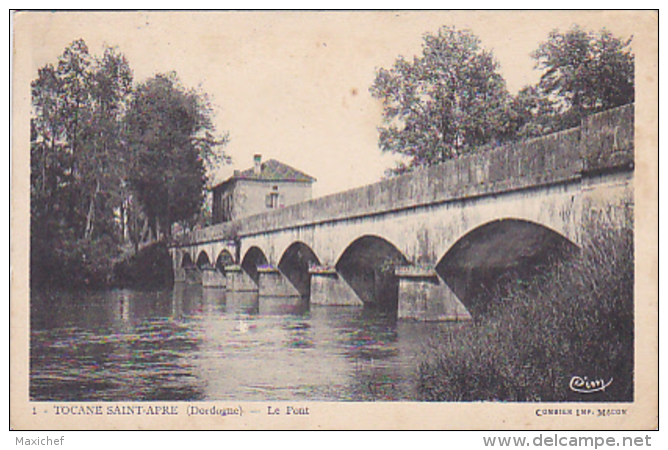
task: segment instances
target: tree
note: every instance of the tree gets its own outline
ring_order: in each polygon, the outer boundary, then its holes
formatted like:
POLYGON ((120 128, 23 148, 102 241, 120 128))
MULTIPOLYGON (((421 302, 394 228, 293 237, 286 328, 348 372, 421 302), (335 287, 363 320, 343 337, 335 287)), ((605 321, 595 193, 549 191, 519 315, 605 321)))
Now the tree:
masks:
POLYGON ((31 154, 33 197, 31 201, 34 211, 40 218, 70 229, 78 228, 76 204, 78 199, 77 186, 76 153, 81 146, 82 134, 78 123, 85 123, 86 88, 90 74, 91 59, 85 44, 82 40, 72 43, 59 58, 57 66, 49 64, 39 70, 37 79, 31 83, 33 112, 31 123, 31 154))
POLYGON ((103 226, 113 223, 114 210, 122 205, 124 198, 127 194, 123 187, 127 174, 125 169, 128 158, 124 146, 124 132, 122 122, 132 88, 132 73, 124 56, 116 53, 114 49, 107 48, 93 75, 90 90, 92 110, 91 115, 92 120, 89 126, 90 138, 87 143, 88 148, 81 159, 82 172, 87 174, 86 181, 87 203, 85 227, 85 237, 91 237, 96 225, 103 226))
POLYGON ((85 41, 79 40, 72 43, 64 52, 55 68, 50 64, 39 70, 38 77, 32 84, 33 111, 31 149, 33 201, 52 213, 59 215, 58 220, 78 237, 92 239, 96 221, 101 231, 108 227, 102 226, 104 220, 109 221, 114 202, 108 201, 116 194, 122 174, 117 172, 122 169, 121 132, 120 126, 124 102, 130 92, 132 76, 124 57, 111 48, 106 49, 102 61, 90 56, 85 41), (108 215, 105 219, 101 214, 102 210, 108 215), (108 207, 100 209, 101 203, 108 207))
POLYGON ((99 258, 88 257, 85 252, 111 249, 119 236, 115 211, 120 204, 122 180, 125 176, 121 125, 127 99, 131 88, 132 74, 124 57, 111 48, 106 49, 103 58, 99 59, 90 54, 86 42, 78 39, 65 49, 55 65, 48 64, 38 70, 38 76, 31 84, 32 115, 31 120, 31 275, 61 273, 67 266, 101 262, 99 258))
POLYGON ((540 108, 535 102, 526 104, 530 119, 521 134, 528 136, 544 134, 579 125, 583 118, 590 114, 634 102, 634 57, 629 48, 632 39, 621 40, 613 36, 609 31, 603 30, 598 33, 588 32, 575 25, 570 31, 562 33, 557 30, 551 32, 547 41, 541 44, 532 56, 537 62, 536 67, 544 71, 538 84, 533 90, 534 99, 540 103, 540 108))
POLYGON ((517 127, 511 97, 505 88, 505 82, 498 72, 498 65, 492 54, 481 47, 479 39, 468 31, 463 31, 443 26, 436 35, 425 34, 422 55, 414 57, 412 63, 400 55, 391 69, 378 69, 370 93, 383 101, 383 126, 379 127, 379 146, 383 151, 401 154, 408 158, 408 165, 403 164, 393 170, 395 174, 434 164, 456 157, 486 143, 503 141, 513 137, 517 127))
POLYGON ((515 110, 519 125, 517 134, 519 139, 530 137, 542 136, 566 128, 566 126, 562 124, 559 116, 555 114, 554 107, 554 101, 550 100, 537 86, 526 86, 518 92, 513 102, 513 109, 515 110))
POLYGON ((218 150, 228 137, 216 138, 211 120, 211 107, 205 96, 183 88, 173 74, 154 77, 133 91, 132 72, 124 56, 112 48, 106 48, 102 57, 92 56, 84 40, 77 40, 65 49, 56 64, 48 64, 41 68, 32 84, 31 148, 31 284, 58 283, 65 284, 106 282, 112 271, 111 267, 129 238, 136 250, 147 234, 147 222, 156 237, 162 230, 169 232, 172 222, 194 220, 201 207, 207 167, 225 156, 218 150))
POLYGON ((132 158, 130 182, 147 218, 154 237, 159 238, 162 233, 170 234, 171 225, 176 222, 191 223, 200 211, 203 202, 206 179, 206 167, 225 157, 221 150, 228 137, 217 138, 211 119, 211 108, 205 96, 183 87, 174 73, 154 77, 137 87, 129 108, 126 122, 132 158))

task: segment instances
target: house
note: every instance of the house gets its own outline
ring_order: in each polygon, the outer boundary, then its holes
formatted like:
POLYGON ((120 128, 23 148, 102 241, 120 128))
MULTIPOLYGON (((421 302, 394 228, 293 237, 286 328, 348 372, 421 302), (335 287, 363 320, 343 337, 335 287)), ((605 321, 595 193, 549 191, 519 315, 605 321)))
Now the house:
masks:
POLYGON ((212 188, 212 215, 213 223, 225 222, 275 209, 292 204, 311 199, 312 195, 312 185, 316 179, 277 160, 271 159, 263 163, 261 155, 257 154, 254 157, 254 167, 243 171, 235 170, 234 175, 212 188))

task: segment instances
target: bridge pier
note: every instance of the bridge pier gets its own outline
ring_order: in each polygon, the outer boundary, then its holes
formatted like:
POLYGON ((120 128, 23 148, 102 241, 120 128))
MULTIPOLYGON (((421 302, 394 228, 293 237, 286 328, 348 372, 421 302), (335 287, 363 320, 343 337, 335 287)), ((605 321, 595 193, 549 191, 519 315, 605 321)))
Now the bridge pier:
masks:
POLYGON ((191 285, 202 285, 202 275, 200 271, 197 267, 184 267, 185 277, 185 283, 191 285))
POLYGON ((297 307, 299 300, 283 278, 314 305, 354 305, 396 311, 400 320, 458 320, 484 313, 488 303, 477 294, 500 286, 501 275, 531 271, 588 241, 591 232, 602 232, 605 228, 632 227, 634 200, 634 105, 628 105, 587 117, 581 126, 532 140, 505 145, 462 156, 436 166, 354 189, 194 231, 171 248, 176 280, 192 284, 203 283, 202 272, 190 270, 195 254, 199 268, 239 263, 234 274, 227 273, 229 297, 259 309, 260 280, 266 309, 271 307, 270 296, 292 298, 272 305, 297 307), (396 268, 412 261, 431 264, 425 268, 396 268), (271 262, 281 269, 257 273, 271 262), (213 264, 208 255, 220 254, 213 264), (330 264, 337 268, 310 267, 330 264), (458 299, 466 301, 466 309, 458 299))
POLYGON ((203 287, 218 288, 226 288, 226 280, 225 276, 218 270, 214 267, 207 267, 202 269, 201 278, 203 287))
POLYGON ((341 306, 347 306, 351 305, 358 306, 363 306, 363 302, 358 297, 351 287, 341 278, 334 268, 318 267, 312 267, 309 271, 311 278, 311 304, 341 306))
POLYGON ((395 268, 395 274, 399 280, 398 311, 398 318, 420 321, 451 321, 470 320, 471 316, 464 306, 448 286, 437 274, 433 269, 428 269, 411 266, 403 266, 395 268))
POLYGON ((308 307, 308 300, 307 296, 302 296, 286 277, 276 268, 272 266, 258 267, 258 282, 259 290, 258 294, 259 314, 297 314, 305 312, 308 307))
POLYGON ((186 271, 183 267, 177 267, 173 269, 174 278, 174 282, 177 283, 185 283, 186 281, 186 271))
POLYGON ((228 311, 236 311, 250 313, 256 312, 258 308, 258 286, 252 278, 238 265, 225 266, 226 290, 226 305, 228 311))
POLYGON ((219 306, 222 302, 224 305, 225 294, 224 290, 216 288, 211 289, 203 287, 201 291, 202 298, 203 302, 203 309, 208 313, 213 313, 219 306))

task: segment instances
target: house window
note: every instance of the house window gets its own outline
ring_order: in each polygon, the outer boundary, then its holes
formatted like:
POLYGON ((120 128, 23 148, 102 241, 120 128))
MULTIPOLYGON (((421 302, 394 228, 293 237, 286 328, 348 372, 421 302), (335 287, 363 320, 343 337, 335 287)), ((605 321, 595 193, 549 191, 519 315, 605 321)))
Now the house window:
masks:
POLYGON ((230 193, 226 193, 221 199, 221 213, 223 222, 232 221, 232 205, 230 193))
POLYGON ((279 194, 276 192, 272 192, 266 196, 266 207, 272 209, 278 208, 279 202, 279 194))

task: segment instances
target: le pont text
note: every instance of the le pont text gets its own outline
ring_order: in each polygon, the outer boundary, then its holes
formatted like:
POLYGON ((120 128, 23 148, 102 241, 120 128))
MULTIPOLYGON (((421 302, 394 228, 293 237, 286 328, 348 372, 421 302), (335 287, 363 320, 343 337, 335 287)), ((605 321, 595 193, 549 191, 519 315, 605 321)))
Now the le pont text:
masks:
POLYGON ((308 407, 298 406, 288 406, 283 409, 275 407, 268 406, 267 414, 270 415, 309 415, 310 413, 308 407))
POLYGON ((108 406, 98 405, 54 405, 56 415, 74 415, 78 416, 85 415, 112 415, 135 416, 145 415, 150 416, 165 416, 178 415, 178 406, 172 405, 133 405, 129 406, 125 405, 108 406))

